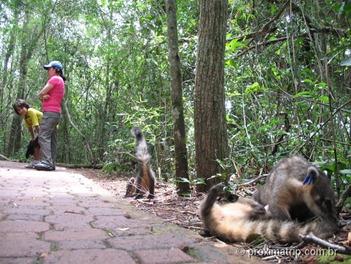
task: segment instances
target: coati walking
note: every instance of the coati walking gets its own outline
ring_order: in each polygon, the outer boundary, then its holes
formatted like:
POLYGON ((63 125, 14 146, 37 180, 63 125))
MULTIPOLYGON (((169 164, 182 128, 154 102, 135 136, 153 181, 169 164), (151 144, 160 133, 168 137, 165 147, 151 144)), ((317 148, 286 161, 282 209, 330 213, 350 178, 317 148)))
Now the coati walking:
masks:
POLYGON ((144 194, 149 193, 147 198, 154 198, 155 174, 151 167, 149 163, 150 161, 150 155, 148 151, 147 144, 145 139, 140 128, 134 127, 131 131, 136 140, 136 158, 138 163, 137 174, 135 178, 131 178, 127 184, 126 193, 125 197, 131 196, 135 196, 136 199, 142 198, 144 194))
POLYGON ((296 223, 292 221, 283 221, 276 219, 270 219, 262 212, 263 206, 253 200, 244 198, 238 198, 236 202, 221 205, 216 202, 217 198, 224 194, 224 184, 220 183, 212 187, 203 201, 200 207, 200 213, 205 229, 215 236, 225 241, 232 242, 237 242, 242 241, 247 242, 251 241, 260 236, 272 241, 289 242, 301 241, 299 234, 303 235, 312 232, 323 238, 329 237, 332 233, 326 226, 317 219, 312 222, 302 225, 296 223))
POLYGON ((338 228, 334 193, 331 186, 329 178, 315 166, 300 156, 293 156, 282 160, 277 164, 268 177, 265 184, 257 190, 254 195, 254 199, 261 204, 267 207, 269 213, 274 218, 282 220, 295 220, 302 222, 317 217, 330 224, 330 229, 335 232, 338 228))

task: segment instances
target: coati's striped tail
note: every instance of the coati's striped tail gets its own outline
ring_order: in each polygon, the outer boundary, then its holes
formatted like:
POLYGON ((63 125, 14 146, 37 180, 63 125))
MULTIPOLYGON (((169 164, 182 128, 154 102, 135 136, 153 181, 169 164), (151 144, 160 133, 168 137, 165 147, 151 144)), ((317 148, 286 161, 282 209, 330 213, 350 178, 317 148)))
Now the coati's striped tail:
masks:
POLYGON ((225 241, 234 242, 239 241, 248 242, 253 240, 258 237, 262 237, 266 239, 271 241, 288 242, 293 242, 302 241, 298 234, 304 235, 316 231, 316 223, 312 222, 301 227, 297 224, 293 222, 283 222, 275 219, 267 220, 249 220, 245 219, 234 222, 224 222, 216 221, 216 219, 213 219, 212 225, 208 228, 212 234, 225 241))

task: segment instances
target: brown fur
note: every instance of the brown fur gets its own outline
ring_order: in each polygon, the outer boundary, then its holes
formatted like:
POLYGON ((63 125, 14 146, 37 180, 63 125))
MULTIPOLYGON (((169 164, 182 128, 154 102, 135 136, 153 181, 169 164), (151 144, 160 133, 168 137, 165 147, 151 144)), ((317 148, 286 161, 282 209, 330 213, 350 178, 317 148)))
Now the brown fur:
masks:
POLYGON ((274 218, 281 220, 295 220, 302 222, 318 217, 322 221, 329 223, 332 231, 338 230, 337 223, 337 219, 334 193, 331 186, 329 178, 315 166, 299 156, 292 156, 281 161, 277 164, 268 177, 264 186, 260 187, 254 195, 254 199, 263 205, 267 206, 268 212, 274 218), (303 183, 307 176, 314 180, 312 183, 306 184, 303 183))
POLYGON ((275 219, 269 219, 266 215, 262 214, 262 206, 250 199, 240 198, 235 202, 221 205, 216 202, 218 196, 223 194, 223 184, 218 184, 210 189, 209 193, 200 206, 200 213, 205 229, 209 231, 212 235, 216 236, 221 239, 230 242, 243 241, 248 242, 258 237, 262 237, 271 241, 290 242, 301 241, 299 234, 306 234, 309 232, 313 232, 317 234, 321 237, 327 237, 331 235, 317 220, 302 226, 292 221, 282 221, 275 219))
POLYGON ((147 145, 144 136, 139 128, 133 128, 132 133, 136 139, 136 156, 138 163, 137 174, 135 178, 131 178, 127 184, 126 191, 126 197, 131 196, 135 196, 136 199, 143 197, 148 192, 148 198, 154 198, 155 174, 151 167, 149 163, 150 161, 150 155, 148 152, 147 145))
POLYGON ((135 187, 135 178, 133 177, 131 178, 130 178, 127 184, 126 189, 125 197, 131 197, 135 195, 136 188, 135 187))

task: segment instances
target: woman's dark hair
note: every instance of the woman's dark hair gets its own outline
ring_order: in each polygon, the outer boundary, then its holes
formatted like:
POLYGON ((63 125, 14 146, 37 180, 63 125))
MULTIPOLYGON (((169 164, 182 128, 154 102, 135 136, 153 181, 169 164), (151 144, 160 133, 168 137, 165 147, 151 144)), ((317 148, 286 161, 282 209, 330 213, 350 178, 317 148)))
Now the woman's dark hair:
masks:
POLYGON ((19 115, 19 113, 17 109, 20 108, 26 108, 26 109, 30 108, 30 106, 25 100, 21 99, 17 99, 15 103, 13 105, 14 111, 17 112, 15 113, 19 115))
POLYGON ((53 67, 58 75, 65 81, 66 81, 66 78, 63 73, 62 69, 58 69, 54 67, 53 67))

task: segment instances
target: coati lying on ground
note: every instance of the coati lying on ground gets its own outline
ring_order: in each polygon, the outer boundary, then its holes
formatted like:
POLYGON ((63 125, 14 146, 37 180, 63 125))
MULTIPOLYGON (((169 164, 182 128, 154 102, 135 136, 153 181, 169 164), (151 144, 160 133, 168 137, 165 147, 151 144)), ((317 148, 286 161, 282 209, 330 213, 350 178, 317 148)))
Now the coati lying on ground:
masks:
POLYGON ((225 241, 231 242, 242 241, 249 242, 260 236, 271 241, 290 242, 301 241, 299 234, 305 234, 312 232, 323 238, 330 236, 332 233, 325 222, 318 219, 304 225, 298 224, 292 221, 283 221, 276 219, 271 219, 264 213, 263 206, 253 200, 244 198, 239 198, 234 202, 221 205, 216 202, 218 197, 224 195, 225 184, 221 183, 214 186, 209 190, 208 194, 200 206, 200 213, 205 229, 215 236, 225 241))
POLYGON ((131 178, 127 184, 125 197, 135 196, 136 199, 143 197, 144 194, 149 193, 147 198, 154 198, 155 174, 150 165, 150 154, 149 154, 146 141, 140 129, 136 127, 131 131, 136 140, 136 158, 138 163, 137 174, 135 178, 131 178))
POLYGON ((329 229, 333 232, 337 231, 338 225, 334 193, 329 178, 315 166, 300 156, 293 156, 282 160, 278 163, 267 178, 265 185, 257 188, 258 189, 254 195, 254 199, 261 204, 266 207, 268 212, 273 218, 281 220, 296 220, 300 222, 304 222, 316 217, 329 224, 329 229))

